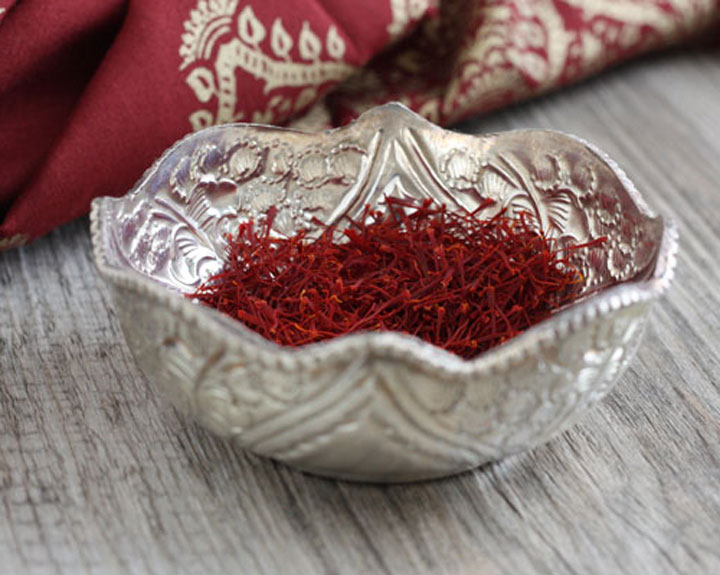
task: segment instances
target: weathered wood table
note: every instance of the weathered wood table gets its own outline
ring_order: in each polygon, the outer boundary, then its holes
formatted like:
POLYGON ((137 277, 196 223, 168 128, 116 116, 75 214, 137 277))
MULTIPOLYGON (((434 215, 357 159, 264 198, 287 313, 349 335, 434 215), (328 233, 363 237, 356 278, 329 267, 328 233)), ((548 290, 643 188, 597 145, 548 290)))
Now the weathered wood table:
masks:
POLYGON ((655 208, 679 221, 682 255, 672 294, 659 307, 640 353, 613 393, 570 431, 536 451, 447 480, 389 487, 351 484, 315 478, 242 452, 183 420, 139 373, 125 345, 108 293, 92 262, 86 220, 76 222, 27 247, 0 255, 0 573, 195 573, 290 574, 294 573, 509 574, 631 573, 635 574, 720 573, 720 53, 671 54, 622 68, 583 85, 460 127, 475 132, 522 127, 548 127, 574 133, 597 143, 622 164, 655 208))

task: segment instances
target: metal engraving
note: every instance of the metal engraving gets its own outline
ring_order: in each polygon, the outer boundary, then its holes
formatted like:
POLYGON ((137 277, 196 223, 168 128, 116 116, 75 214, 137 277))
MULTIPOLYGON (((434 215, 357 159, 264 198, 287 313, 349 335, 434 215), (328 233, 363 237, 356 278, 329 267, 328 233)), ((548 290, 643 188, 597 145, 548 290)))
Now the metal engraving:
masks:
POLYGON ((217 434, 234 439, 246 448, 315 473, 354 480, 401 481, 445 476, 538 445, 570 425, 588 406, 605 396, 635 353, 653 301, 668 287, 673 272, 676 246, 675 232, 649 210, 630 181, 610 159, 584 141, 552 131, 519 131, 473 137, 439 129, 398 104, 373 109, 345 128, 318 134, 240 124, 210 128, 182 140, 165 153, 125 197, 96 199, 91 216, 96 261, 112 288, 126 338, 141 368, 181 408, 217 434), (280 235, 313 228, 312 219, 342 225, 344 215, 357 216, 366 204, 378 204, 386 195, 434 199, 453 208, 475 209, 486 197, 497 201, 486 213, 501 209, 528 212, 534 224, 563 243, 585 242, 604 235, 609 241, 574 261, 586 279, 584 299, 501 346, 469 362, 412 337, 397 333, 361 333, 296 349, 279 347, 230 319, 181 297, 222 266, 226 235, 249 216, 260 220, 271 205, 280 208, 272 231, 280 235))

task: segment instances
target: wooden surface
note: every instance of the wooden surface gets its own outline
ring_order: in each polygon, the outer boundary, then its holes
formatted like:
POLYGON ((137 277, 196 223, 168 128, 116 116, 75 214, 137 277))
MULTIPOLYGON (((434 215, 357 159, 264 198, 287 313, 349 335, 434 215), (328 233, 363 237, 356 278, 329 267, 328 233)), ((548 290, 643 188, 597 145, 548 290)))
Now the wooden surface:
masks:
POLYGON ((663 56, 620 69, 583 85, 463 126, 465 130, 482 131, 524 127, 549 127, 574 133, 597 143, 621 163, 655 208, 677 219, 681 234, 681 256, 675 287, 657 311, 638 356, 613 393, 575 427, 542 449, 447 480, 389 487, 349 484, 315 478, 242 452, 179 417, 138 372, 127 350, 106 289, 92 263, 86 220, 76 222, 27 247, 0 256, 0 573, 228 573, 257 574, 328 573, 467 574, 594 573, 671 574, 720 573, 720 132, 720 53, 688 53, 663 56))

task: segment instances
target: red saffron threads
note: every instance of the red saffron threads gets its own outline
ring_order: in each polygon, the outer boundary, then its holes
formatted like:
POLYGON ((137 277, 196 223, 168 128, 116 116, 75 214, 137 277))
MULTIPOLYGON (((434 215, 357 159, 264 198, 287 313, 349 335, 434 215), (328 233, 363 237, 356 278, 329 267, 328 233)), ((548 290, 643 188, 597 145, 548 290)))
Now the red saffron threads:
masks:
POLYGON ((585 280, 569 260, 569 253, 601 244, 605 238, 561 250, 556 241, 533 229, 525 215, 513 218, 502 212, 490 219, 479 219, 475 213, 455 213, 428 200, 422 203, 386 197, 382 211, 367 207, 359 219, 347 219, 345 228, 323 227, 318 239, 310 240, 304 230, 289 238, 274 238, 270 232, 276 212, 271 209, 259 229, 252 220, 240 225, 236 236, 229 236, 228 261, 223 271, 210 278, 190 296, 239 320, 259 334, 282 345, 297 346, 360 331, 389 330, 411 334, 468 359, 515 336, 577 298, 585 280))

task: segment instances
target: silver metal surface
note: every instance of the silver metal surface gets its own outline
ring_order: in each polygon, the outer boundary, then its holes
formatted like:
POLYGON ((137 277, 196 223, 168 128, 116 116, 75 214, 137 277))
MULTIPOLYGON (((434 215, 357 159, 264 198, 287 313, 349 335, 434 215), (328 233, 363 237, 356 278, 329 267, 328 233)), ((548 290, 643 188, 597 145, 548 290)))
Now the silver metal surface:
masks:
POLYGON ((528 130, 472 137, 440 129, 396 103, 373 109, 345 128, 316 135, 257 125, 230 125, 206 129, 181 140, 164 154, 125 197, 95 199, 90 217, 96 262, 112 289, 126 338, 142 370, 184 411, 218 434, 235 440, 248 449, 315 473, 354 480, 401 481, 441 477, 541 444, 572 423, 590 405, 606 395, 637 350, 652 302, 670 285, 677 243, 674 230, 651 212, 626 176, 608 157, 579 139, 553 132, 528 130), (397 333, 361 333, 299 348, 284 348, 266 340, 236 321, 182 297, 223 265, 224 237, 247 217, 260 218, 272 204, 280 208, 273 230, 287 235, 317 219, 340 224, 344 215, 357 216, 367 203, 377 203, 385 196, 430 197, 451 207, 474 208, 485 197, 495 198, 497 207, 531 212, 537 225, 563 242, 582 242, 606 235, 609 241, 576 262, 586 279, 587 297, 503 345, 469 362, 413 337, 397 333))

